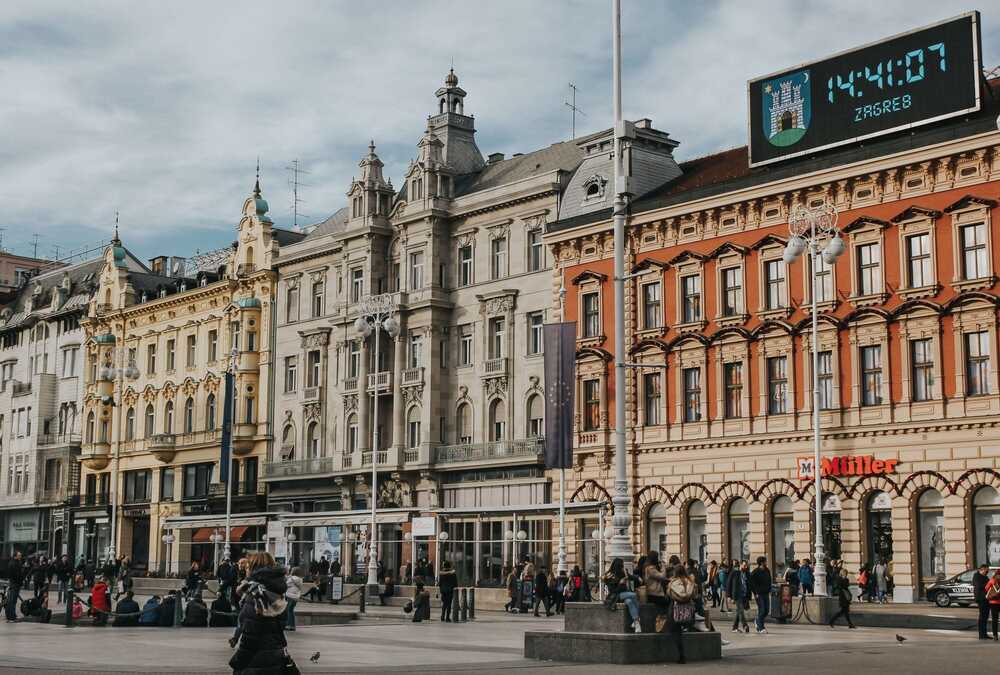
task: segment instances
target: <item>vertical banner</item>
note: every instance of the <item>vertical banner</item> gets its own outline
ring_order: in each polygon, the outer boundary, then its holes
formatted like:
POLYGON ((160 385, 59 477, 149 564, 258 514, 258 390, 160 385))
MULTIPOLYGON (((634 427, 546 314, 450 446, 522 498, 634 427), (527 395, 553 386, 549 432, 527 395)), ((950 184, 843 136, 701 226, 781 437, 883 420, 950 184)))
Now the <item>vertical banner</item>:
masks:
POLYGON ((575 322, 544 324, 545 427, 545 463, 547 468, 572 468, 572 450, 575 380, 575 322))
POLYGON ((220 476, 220 482, 224 485, 228 484, 231 461, 231 449, 234 397, 234 374, 228 370, 225 374, 224 388, 221 445, 220 476))

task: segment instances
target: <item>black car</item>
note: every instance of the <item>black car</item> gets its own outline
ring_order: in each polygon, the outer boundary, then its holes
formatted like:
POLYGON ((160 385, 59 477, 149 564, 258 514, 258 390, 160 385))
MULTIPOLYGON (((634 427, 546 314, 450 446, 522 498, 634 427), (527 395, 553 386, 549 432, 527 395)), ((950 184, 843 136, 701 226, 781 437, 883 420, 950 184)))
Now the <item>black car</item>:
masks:
MULTIPOLYGON (((933 602, 940 607, 947 607, 954 603, 966 608, 975 603, 972 581, 976 570, 972 569, 947 579, 936 582, 927 587, 926 592, 927 600, 933 602)), ((988 573, 991 578, 998 568, 993 566, 988 573)))

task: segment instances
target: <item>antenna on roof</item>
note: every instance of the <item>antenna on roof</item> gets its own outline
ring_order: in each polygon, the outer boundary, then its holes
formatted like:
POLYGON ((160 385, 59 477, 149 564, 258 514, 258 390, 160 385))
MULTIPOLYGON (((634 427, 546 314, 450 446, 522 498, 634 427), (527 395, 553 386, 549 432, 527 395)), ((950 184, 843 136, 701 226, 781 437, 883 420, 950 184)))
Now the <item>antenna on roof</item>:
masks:
POLYGON ((32 257, 37 259, 38 242, 39 238, 39 234, 36 233, 32 235, 33 239, 33 253, 32 257))
POLYGON ((583 116, 586 116, 584 112, 576 105, 577 86, 573 83, 568 83, 572 93, 572 103, 564 101, 564 105, 570 108, 572 112, 572 138, 575 139, 576 135, 575 127, 576 119, 576 115, 579 114, 583 116))
POLYGON ((291 174, 289 181, 289 185, 292 190, 292 198, 290 208, 293 213, 293 228, 299 232, 298 217, 306 215, 299 212, 299 205, 305 202, 299 196, 299 187, 308 185, 300 182, 299 177, 300 174, 309 174, 309 172, 300 168, 298 158, 292 160, 290 164, 286 168, 291 174))
POLYGON ((0 227, 0 252, 3 252, 4 248, 3 247, 3 235, 5 231, 8 228, 4 227, 0 227))

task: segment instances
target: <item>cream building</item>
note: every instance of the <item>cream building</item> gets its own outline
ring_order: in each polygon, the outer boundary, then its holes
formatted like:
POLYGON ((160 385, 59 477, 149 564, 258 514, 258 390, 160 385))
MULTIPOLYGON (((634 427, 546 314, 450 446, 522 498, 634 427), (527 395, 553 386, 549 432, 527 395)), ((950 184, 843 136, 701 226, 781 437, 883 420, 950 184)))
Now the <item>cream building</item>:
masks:
POLYGON ((232 248, 191 260, 163 257, 152 259, 149 272, 127 267, 121 243, 116 239, 106 251, 95 294, 85 321, 86 393, 84 398, 81 491, 83 505, 73 518, 78 541, 91 541, 88 557, 102 559, 109 525, 108 495, 113 495, 118 517, 116 552, 130 556, 135 567, 162 568, 169 559, 173 570, 194 560, 210 563, 221 550, 211 537, 219 532, 226 501, 226 486, 220 483, 220 446, 224 407, 224 373, 235 366, 235 395, 231 472, 236 549, 262 541, 263 516, 254 515, 265 509, 264 486, 257 480, 272 437, 269 400, 273 337, 269 330, 275 288, 272 263, 280 246, 298 240, 302 235, 274 228, 258 184, 244 205, 232 248), (105 372, 106 366, 135 368, 127 377, 105 372), (169 550, 162 537, 168 532, 175 537, 169 550), (110 395, 116 405, 104 404, 110 395))

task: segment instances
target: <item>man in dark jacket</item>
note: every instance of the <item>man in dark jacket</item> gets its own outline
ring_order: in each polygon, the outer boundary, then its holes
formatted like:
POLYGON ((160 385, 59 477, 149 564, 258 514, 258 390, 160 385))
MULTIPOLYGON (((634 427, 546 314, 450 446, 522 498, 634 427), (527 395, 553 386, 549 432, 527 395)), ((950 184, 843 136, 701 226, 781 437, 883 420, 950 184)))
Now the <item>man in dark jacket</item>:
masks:
POLYGON ((727 594, 733 603, 735 614, 732 630, 737 633, 742 625, 744 632, 749 633, 749 627, 746 620, 745 612, 749 605, 750 590, 749 585, 749 570, 745 560, 738 569, 735 564, 727 579, 727 594))
POLYGON ((228 559, 224 559, 220 564, 217 570, 217 576, 219 583, 219 594, 230 599, 236 583, 236 569, 232 562, 228 559))
MULTIPOLYGON (((445 561, 442 566, 438 581, 438 586, 441 598, 442 605, 441 622, 447 622, 453 621, 451 615, 453 595, 457 585, 457 576, 450 561, 445 561)), ((457 620, 458 617, 453 617, 457 620)))
POLYGON ((207 627, 208 617, 208 609, 202 598, 202 593, 196 593, 192 599, 187 604, 185 608, 185 615, 181 625, 184 627, 207 627))
POLYGON ((160 598, 154 595, 146 601, 141 611, 138 624, 141 626, 151 627, 155 627, 159 625, 160 602, 160 598))
POLYGON ((981 564, 973 576, 972 582, 974 593, 974 598, 978 608, 978 624, 979 639, 984 640, 989 639, 987 633, 987 621, 990 614, 989 603, 986 597, 986 586, 989 580, 989 566, 986 564, 981 564))
POLYGON ((24 579, 24 569, 22 559, 22 555, 19 550, 10 561, 8 570, 7 604, 5 610, 7 622, 17 621, 17 606, 20 599, 20 592, 24 579))
POLYGON ((546 612, 546 616, 551 616, 551 600, 549 596, 548 579, 547 572, 545 567, 541 567, 535 576, 534 583, 535 598, 534 607, 534 616, 539 616, 539 605, 543 604, 546 612))
POLYGON ((175 591, 169 591, 160 605, 158 615, 158 625, 161 627, 173 627, 175 619, 176 604, 178 601, 177 595, 175 591))
POLYGON ((768 633, 763 623, 770 610, 770 592, 773 581, 772 573, 766 565, 766 557, 760 555, 756 561, 756 568, 750 573, 749 582, 750 589, 755 597, 757 606, 756 628, 757 634, 768 633))
POLYGON ((413 601, 413 615, 412 622, 421 622, 425 620, 430 620, 430 594, 426 591, 422 581, 417 581, 415 585, 415 589, 413 601))
POLYGON ((117 627, 134 627, 139 625, 139 616, 141 611, 138 604, 134 599, 134 593, 130 590, 125 592, 124 598, 118 602, 115 608, 116 615, 113 620, 112 626, 117 627))

